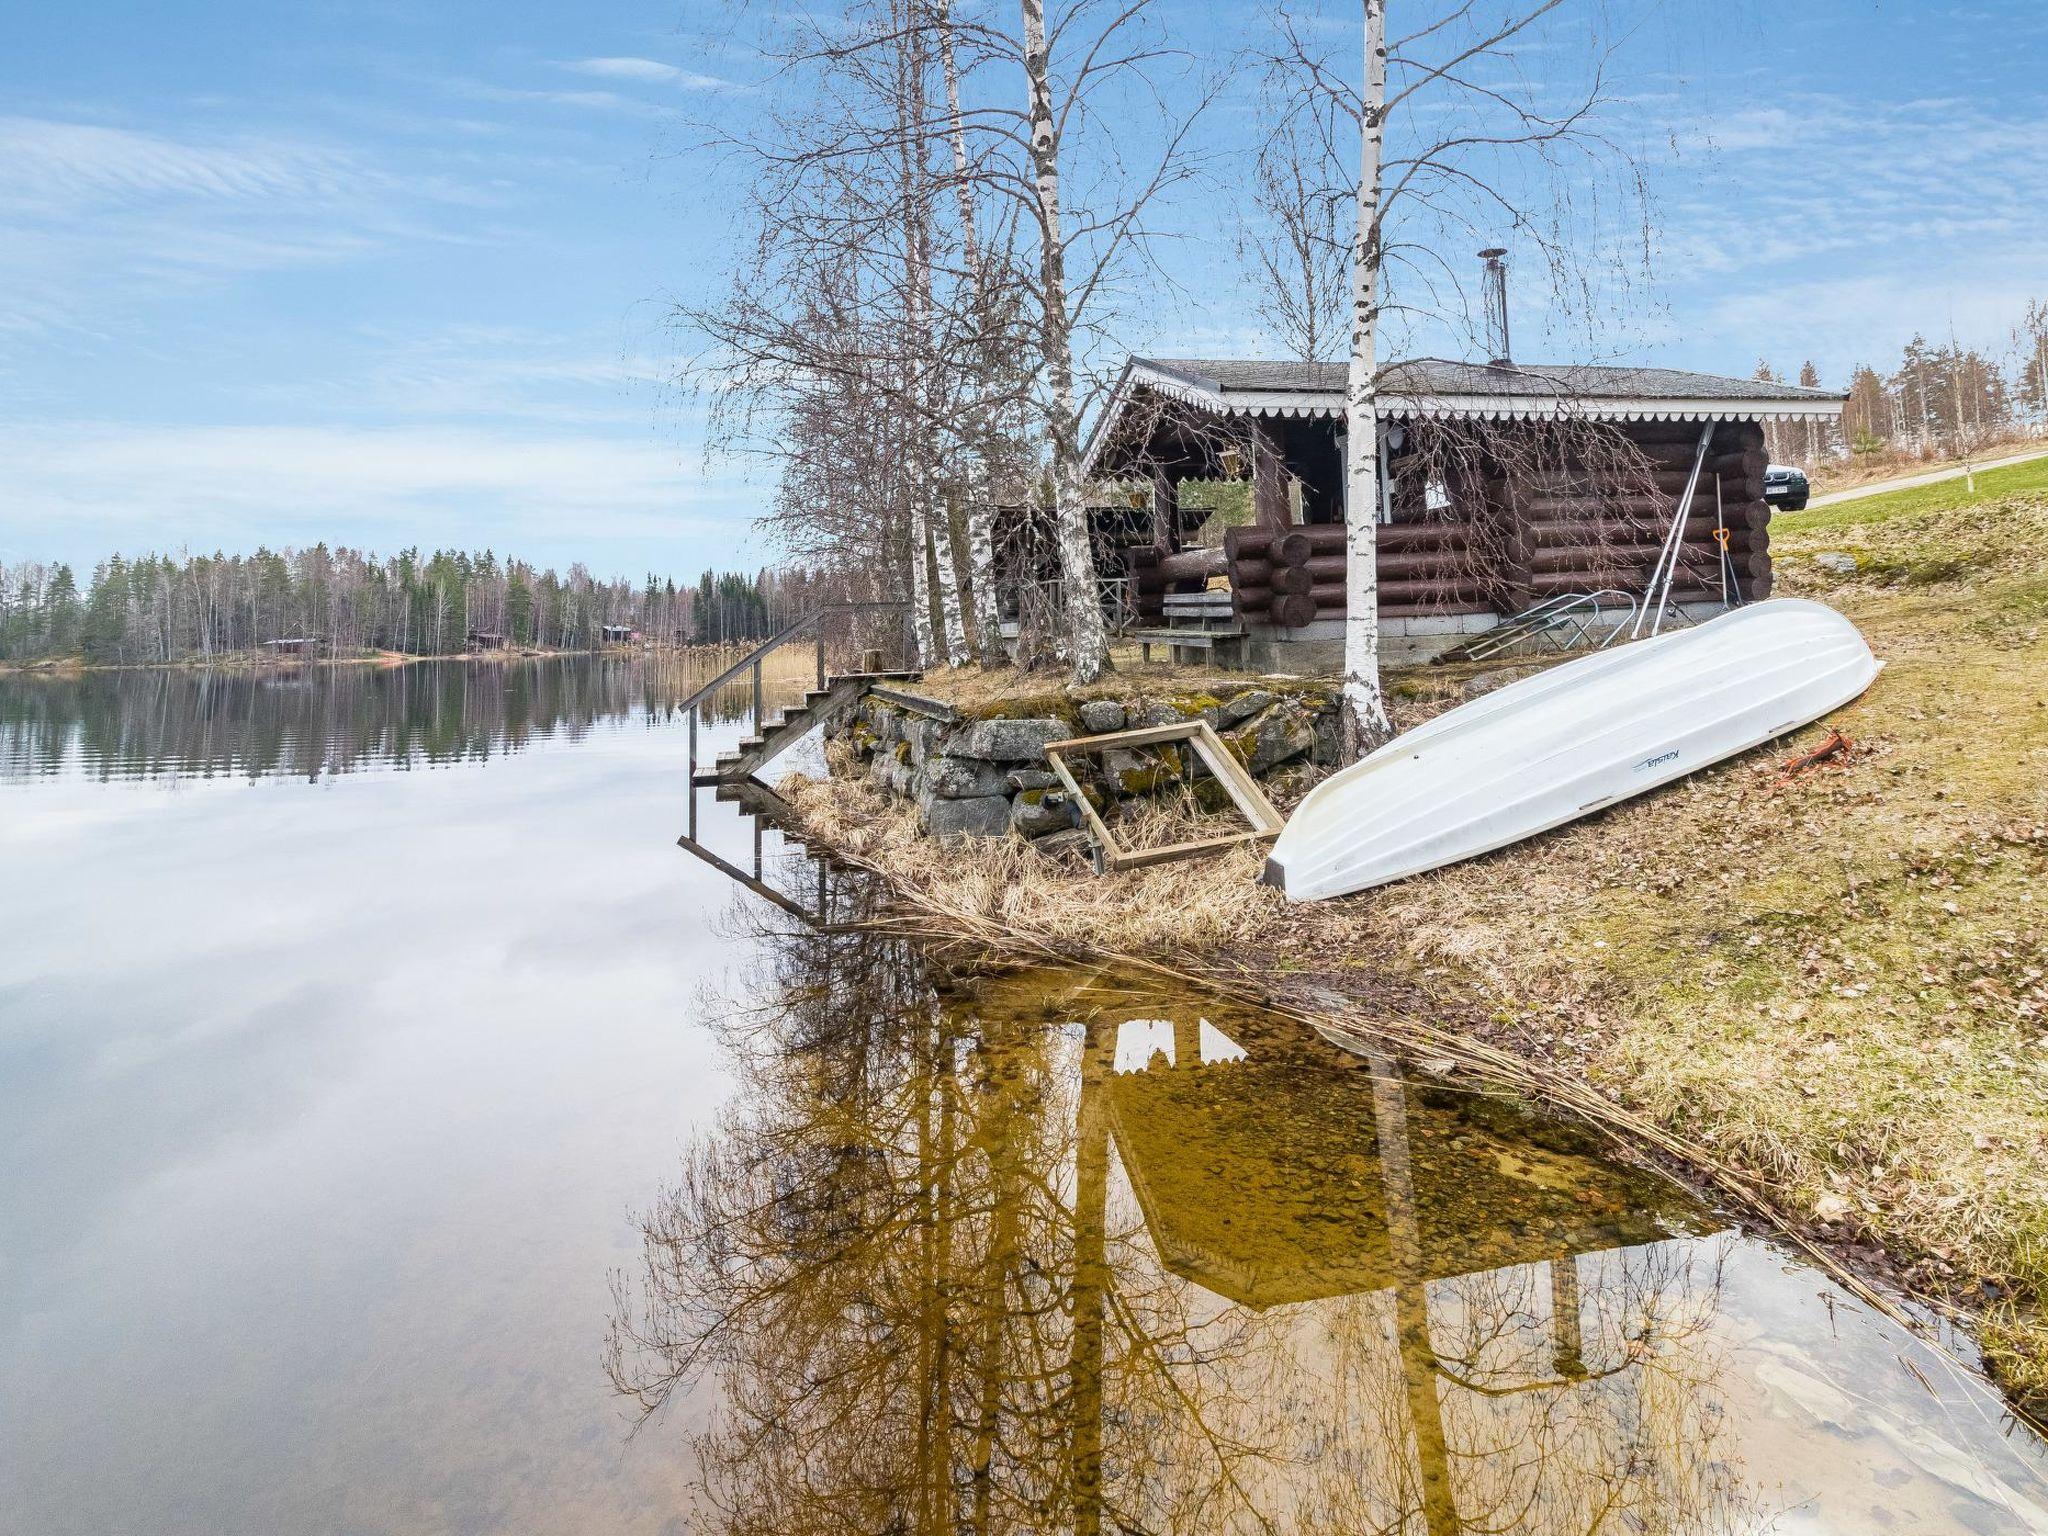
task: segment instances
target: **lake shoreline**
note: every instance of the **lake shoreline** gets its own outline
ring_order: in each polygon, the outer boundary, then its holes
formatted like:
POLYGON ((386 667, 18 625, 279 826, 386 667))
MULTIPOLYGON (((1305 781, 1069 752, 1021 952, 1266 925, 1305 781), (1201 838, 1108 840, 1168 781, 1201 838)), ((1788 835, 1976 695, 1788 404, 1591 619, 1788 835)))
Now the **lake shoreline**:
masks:
POLYGON ((1427 1083, 1532 1102, 1600 1137, 1623 1157, 1653 1168, 1710 1206, 1719 1206, 1794 1249, 1872 1309, 1925 1337, 1930 1314, 1959 1327, 1982 1352, 1980 1371, 2002 1394, 2008 1407, 2037 1430, 2048 1433, 2031 1393, 2016 1390, 1985 1343, 1985 1314, 1915 1285, 1908 1262, 1880 1246, 1846 1239, 1840 1230, 1782 1202, 1758 1176, 1714 1157, 1712 1150, 1641 1117, 1599 1091, 1570 1057, 1542 1049, 1529 1034, 1506 1027, 1480 976, 1431 968, 1423 975, 1394 950, 1374 957, 1385 968, 1361 979, 1362 960, 1328 971, 1273 967, 1271 956, 1257 949, 1221 948, 1176 965, 1157 956, 973 922, 923 884, 905 884, 897 869, 856 852, 820 828, 799 784, 783 784, 793 815, 792 835, 815 846, 820 856, 861 869, 883 883, 898 908, 890 928, 944 953, 965 948, 1005 970, 1051 964, 1089 966, 1120 977, 1142 976, 1214 993, 1222 1000, 1270 1012, 1356 1050, 1388 1050, 1427 1083))
POLYGON ((1437 1059, 1475 1062, 1680 1164, 1849 1276, 1956 1320, 1981 1341, 1995 1380, 2024 1414, 2048 1404, 2048 1094, 2039 1065, 2048 962, 2036 901, 2048 856, 2048 723, 2040 622, 2048 607, 2048 467, 2037 464, 1984 476, 1976 499, 1954 483, 1778 519, 1776 543, 1785 592, 1828 600, 1860 625, 1889 666, 1872 692, 1819 727, 1503 853, 1344 901, 1292 907, 1255 881, 1258 857, 1244 848, 1211 860, 1097 878, 1072 854, 1055 861, 1014 843, 955 844, 936 862, 909 809, 846 779, 786 785, 801 826, 821 844, 881 872, 940 940, 1124 966, 1157 966, 1348 1026, 1397 1032, 1437 1059), (1796 778, 1779 765, 1838 726, 1856 745, 1844 756, 1796 778))
POLYGON ((349 656, 284 657, 249 652, 161 661, 122 663, 91 663, 79 655, 28 662, 0 662, 0 677, 73 677, 106 673, 215 671, 228 674, 289 673, 317 669, 372 666, 386 668, 445 662, 491 664, 587 657, 634 658, 648 656, 680 660, 702 655, 742 654, 749 644, 701 645, 650 648, 614 647, 587 649, 515 648, 447 653, 408 653, 380 650, 349 656))

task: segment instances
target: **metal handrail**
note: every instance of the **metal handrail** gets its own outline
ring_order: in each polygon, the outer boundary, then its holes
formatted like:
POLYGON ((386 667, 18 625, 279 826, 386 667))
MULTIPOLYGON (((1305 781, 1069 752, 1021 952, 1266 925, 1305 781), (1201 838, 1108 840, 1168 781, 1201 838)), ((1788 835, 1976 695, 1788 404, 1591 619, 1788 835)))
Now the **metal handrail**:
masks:
MULTIPOLYGON (((912 604, 906 600, 841 603, 826 605, 800 617, 684 700, 679 708, 692 709, 750 666, 757 666, 761 658, 786 643, 800 631, 826 617, 840 613, 860 611, 909 610, 912 604)), ((819 684, 823 684, 822 665, 823 635, 818 637, 820 677, 819 684)))
POLYGON ((1574 614, 1585 609, 1588 615, 1576 622, 1571 642, 1560 649, 1567 649, 1583 640, 1608 609, 1602 599, 1616 599, 1628 609, 1600 646, 1609 645, 1636 612, 1636 599, 1620 589, 1603 589, 1590 593, 1559 593, 1514 616, 1461 651, 1464 659, 1474 661, 1485 660, 1527 640, 1531 640, 1572 621, 1574 614))
MULTIPOLYGON (((908 613, 913 605, 907 599, 827 604, 798 618, 690 695, 679 707, 687 714, 688 748, 688 772, 694 785, 697 772, 697 744, 700 704, 743 672, 752 669, 752 717, 755 730, 762 731, 763 693, 761 665, 764 658, 806 629, 833 615, 855 612, 900 610, 908 613)), ((822 691, 826 682, 825 640, 821 629, 816 636, 816 687, 822 691)), ((693 830, 695 802, 694 791, 691 798, 693 830)))

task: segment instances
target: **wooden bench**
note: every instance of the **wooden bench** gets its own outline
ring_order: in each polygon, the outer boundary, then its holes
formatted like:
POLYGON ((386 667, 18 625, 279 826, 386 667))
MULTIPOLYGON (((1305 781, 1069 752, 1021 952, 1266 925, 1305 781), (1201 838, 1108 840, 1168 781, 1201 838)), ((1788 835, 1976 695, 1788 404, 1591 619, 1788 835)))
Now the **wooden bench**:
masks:
POLYGON ((1235 616, 1232 594, 1226 591, 1205 591, 1192 593, 1168 593, 1161 598, 1165 626, 1136 630, 1130 636, 1140 642, 1143 661, 1150 663, 1153 644, 1166 645, 1175 665, 1184 662, 1183 651, 1209 651, 1217 660, 1234 659, 1246 632, 1235 616))

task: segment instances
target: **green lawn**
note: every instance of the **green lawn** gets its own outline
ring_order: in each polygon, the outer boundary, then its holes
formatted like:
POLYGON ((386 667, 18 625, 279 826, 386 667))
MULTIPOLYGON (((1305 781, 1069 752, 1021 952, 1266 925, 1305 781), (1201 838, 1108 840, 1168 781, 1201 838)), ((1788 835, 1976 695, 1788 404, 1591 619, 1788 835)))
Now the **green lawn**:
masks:
POLYGON ((1973 505, 2023 493, 2048 493, 2048 456, 1976 476, 1977 493, 1972 497, 1963 478, 1853 500, 1829 506, 1773 516, 1772 534, 1807 534, 1854 526, 1866 526, 1902 516, 1973 505))

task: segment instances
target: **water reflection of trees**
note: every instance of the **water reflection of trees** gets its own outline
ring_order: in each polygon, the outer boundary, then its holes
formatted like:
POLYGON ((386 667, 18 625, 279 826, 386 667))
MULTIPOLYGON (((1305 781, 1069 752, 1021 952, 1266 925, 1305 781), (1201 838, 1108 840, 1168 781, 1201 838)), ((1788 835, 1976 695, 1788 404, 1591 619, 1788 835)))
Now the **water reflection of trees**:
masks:
POLYGON ((791 925, 765 945, 759 1008, 722 1024, 740 1083, 729 1109, 645 1219, 643 1265, 618 1281, 609 1360, 615 1383, 650 1415, 702 1383, 717 1403, 696 1447, 710 1526, 732 1533, 1291 1530, 1720 1532, 1758 1523, 1717 1419, 1712 1321, 1720 1288, 1709 1245, 1656 1237, 1638 1185, 1514 1127, 1458 1115, 1323 1045, 1208 1014, 1249 1049, 1246 1062, 1200 1064, 1190 1007, 1056 976, 981 980, 939 975, 912 945, 791 925), (1116 1072, 1126 1021, 1159 1019, 1181 1045, 1133 1074, 1116 1072), (1442 1207, 1464 1201, 1471 1222, 1519 1217, 1514 1231, 1456 1231, 1442 1207), (1281 1182, 1317 1165, 1317 1198, 1290 1206, 1281 1182), (1322 1096, 1261 1096, 1316 1074, 1343 1087, 1322 1096))
MULTIPOLYGON (((443 764, 489 758, 546 738, 579 739, 600 722, 634 716, 665 720, 701 678, 701 670, 686 660, 633 657, 571 657, 504 662, 334 666, 256 673, 163 669, 26 678, 0 684, 0 777, 38 776, 76 766, 98 778, 154 776, 170 773, 317 776, 373 765, 443 764)), ((714 696, 708 717, 722 722, 742 719, 751 706, 748 689, 737 685, 714 696)))

